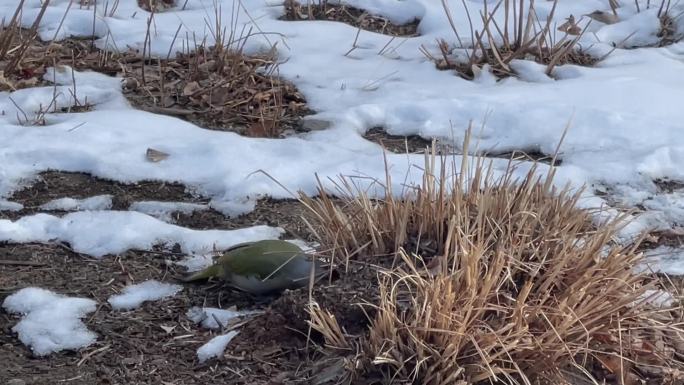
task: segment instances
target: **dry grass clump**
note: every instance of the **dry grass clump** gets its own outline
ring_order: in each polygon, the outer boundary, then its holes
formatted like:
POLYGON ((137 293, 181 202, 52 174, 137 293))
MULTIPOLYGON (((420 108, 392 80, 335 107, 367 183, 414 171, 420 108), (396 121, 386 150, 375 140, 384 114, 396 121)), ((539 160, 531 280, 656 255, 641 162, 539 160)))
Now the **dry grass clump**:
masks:
POLYGON ((361 29, 392 36, 396 36, 409 37, 418 36, 417 29, 420 20, 415 20, 407 24, 399 25, 393 23, 383 17, 369 14, 364 10, 346 5, 342 3, 331 3, 327 0, 305 0, 301 1, 291 0, 286 0, 284 4, 285 8, 285 14, 282 19, 294 21, 309 20, 322 20, 337 21, 345 23, 361 29))
MULTIPOLYGON (((554 0, 553 6, 547 21, 543 23, 539 20, 532 1, 526 8, 523 1, 501 0, 491 10, 484 1, 484 10, 479 16, 484 24, 482 30, 475 30, 471 21, 469 33, 471 44, 464 44, 462 37, 454 23, 446 0, 441 1, 458 43, 452 44, 443 39, 438 41, 439 54, 431 53, 426 47, 422 47, 423 54, 436 63, 437 68, 444 70, 455 70, 460 76, 472 80, 484 65, 490 66, 493 74, 499 77, 514 76, 515 72, 510 65, 513 60, 531 60, 546 66, 546 74, 550 76, 556 66, 570 63, 585 66, 593 65, 600 60, 581 50, 578 43, 584 32, 578 25, 573 15, 557 31, 553 27, 552 22, 558 0, 554 0), (495 20, 502 12, 504 21, 502 25, 495 20), (457 57, 456 51, 462 53, 462 58, 457 57)), ((470 21, 471 15, 464 1, 465 10, 470 21)))
POLYGON ((330 247, 339 264, 364 262, 383 266, 378 272, 379 301, 368 305, 373 309, 367 334, 350 338, 328 312, 315 306, 310 309, 312 327, 326 337, 328 356, 338 354, 349 374, 339 378, 382 377, 386 383, 455 384, 501 383, 506 384, 529 384, 542 381, 558 385, 571 375, 578 378, 614 378, 622 384, 636 384, 638 377, 656 374, 662 379, 682 368, 674 357, 673 341, 682 338, 669 312, 653 309, 644 299, 653 282, 649 275, 638 268, 644 261, 635 244, 626 248, 613 243, 619 220, 592 227, 590 212, 576 208, 581 193, 553 187, 553 169, 543 178, 535 166, 522 180, 514 180, 512 165, 504 176, 495 177, 492 168, 479 159, 471 166, 465 159, 459 170, 445 160, 426 155, 425 174, 422 184, 397 197, 386 180, 386 199, 372 200, 348 179, 339 184, 341 199, 334 200, 321 189, 319 198, 302 198, 314 216, 313 228, 324 246, 330 247))

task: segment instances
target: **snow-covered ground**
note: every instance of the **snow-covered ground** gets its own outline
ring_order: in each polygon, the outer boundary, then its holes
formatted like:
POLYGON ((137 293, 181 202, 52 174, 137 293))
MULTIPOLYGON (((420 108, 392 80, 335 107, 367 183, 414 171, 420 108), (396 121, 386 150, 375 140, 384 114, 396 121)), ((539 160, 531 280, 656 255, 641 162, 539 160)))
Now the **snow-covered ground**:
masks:
MULTIPOLYGON (((78 114, 50 114, 47 127, 31 129, 17 125, 17 109, 7 93, 0 95, 2 134, 0 196, 7 196, 26 179, 47 168, 84 172, 125 182, 151 178, 181 182, 196 187, 229 213, 249 211, 258 196, 285 197, 289 194, 259 171, 263 169, 289 189, 314 193, 314 172, 324 179, 342 174, 382 178, 384 171, 381 148, 360 137, 369 128, 382 125, 390 134, 413 134, 460 143, 470 122, 483 130, 477 134, 481 151, 536 150, 552 154, 566 126, 571 127, 561 149, 562 163, 559 182, 590 183, 624 187, 614 190, 630 201, 663 195, 658 205, 665 211, 678 205, 678 197, 658 193, 654 178, 684 179, 684 170, 678 166, 684 159, 684 109, 679 108, 684 94, 684 42, 660 48, 616 49, 593 69, 571 65, 557 67, 552 79, 543 74, 543 67, 530 63, 517 63, 522 75, 497 82, 485 74, 474 81, 463 80, 449 71, 440 71, 418 50, 422 46, 434 51, 437 37, 457 41, 439 2, 428 0, 374 0, 355 2, 367 9, 401 23, 418 17, 420 37, 394 39, 385 50, 390 37, 361 30, 354 52, 344 55, 351 47, 358 29, 336 22, 290 22, 278 20, 284 8, 275 1, 242 1, 236 23, 252 25, 265 33, 249 38, 247 48, 255 52, 279 41, 280 74, 296 84, 320 117, 333 121, 333 128, 283 140, 244 138, 232 133, 208 131, 177 119, 131 109, 121 94, 118 79, 92 73, 76 73, 78 99, 96 103, 95 111, 78 114), (145 162, 144 152, 150 145, 172 155, 160 163, 145 162)), ((646 1, 640 1, 640 13, 631 1, 618 8, 620 23, 608 25, 593 21, 579 44, 599 56, 619 47, 647 46, 657 44, 659 27, 656 7, 646 10, 646 1)), ((175 9, 156 15, 152 41, 152 53, 165 56, 180 24, 182 37, 187 33, 211 39, 215 15, 213 2, 189 0, 184 10, 175 9)), ((142 48, 148 14, 137 7, 135 0, 124 1, 96 19, 94 32, 102 49, 142 48)), ((92 9, 73 7, 61 22, 69 0, 58 0, 51 3, 40 29, 41 38, 51 39, 61 23, 58 36, 92 36, 92 9)), ((590 19, 583 15, 598 10, 609 11, 607 0, 560 1, 553 19, 556 26, 572 13, 583 27, 590 19)), ((53 99, 52 87, 15 91, 11 97, 21 109, 30 113, 53 99)), ((420 164, 423 158, 395 155, 388 157, 394 174, 416 181, 421 176, 410 164, 420 164)), ((468 45, 468 20, 461 1, 450 2, 453 21, 468 45)), ((54 76, 62 86, 59 105, 69 105, 72 71, 63 68, 54 76)), ((684 216, 666 212, 649 222, 656 226, 683 223, 684 216)), ((39 10, 39 0, 27 1, 23 19, 27 26, 39 10)), ((234 0, 216 1, 225 23, 231 19, 234 0)), ((535 2, 540 22, 546 21, 552 2, 535 2)), ((477 15, 483 6, 483 1, 466 1, 470 15, 477 15)), ((13 4, 0 5, 0 14, 6 17, 15 9, 13 4)), ((677 16, 684 8, 676 2, 670 13, 677 16)), ((474 17, 475 30, 483 23, 474 17)), ((677 27, 684 28, 681 16, 677 27)))
MULTIPOLYGON (((260 33, 248 39, 246 49, 251 52, 269 49, 276 42, 281 62, 280 75, 295 83, 319 118, 333 122, 329 129, 278 139, 246 138, 230 132, 210 131, 181 120, 133 109, 121 94, 120 79, 61 67, 45 76, 58 82, 58 107, 72 105, 71 92, 95 105, 93 111, 74 114, 48 114, 46 127, 28 127, 20 125, 21 110, 30 115, 52 101, 55 91, 51 86, 0 94, 0 210, 20 210, 6 199, 42 171, 49 169, 83 172, 127 183, 147 179, 181 182, 211 199, 209 206, 230 215, 251 211, 260 196, 291 197, 272 177, 291 191, 316 192, 316 175, 332 189, 332 182, 338 175, 359 176, 358 183, 385 179, 384 150, 361 136, 369 129, 381 125, 391 134, 436 138, 458 146, 472 123, 479 150, 490 152, 520 150, 553 153, 567 126, 568 131, 559 153, 563 161, 556 180, 557 184, 589 185, 584 205, 597 206, 609 202, 647 209, 635 228, 665 229, 684 225, 684 191, 662 191, 654 181, 662 179, 684 182, 684 42, 659 47, 657 7, 646 8, 647 0, 626 1, 617 9, 619 22, 609 25, 593 20, 578 44, 596 56, 608 55, 593 68, 562 64, 548 77, 543 67, 527 61, 512 64, 520 75, 498 81, 486 71, 470 82, 449 71, 439 71, 421 52, 421 47, 436 53, 436 39, 457 40, 439 0, 352 0, 346 1, 401 24, 419 18, 419 37, 395 39, 340 23, 323 21, 281 21, 282 1, 188 0, 184 9, 176 8, 155 15, 151 40, 152 54, 165 57, 180 25, 179 35, 211 40, 217 12, 225 24, 247 25, 260 33), (161 162, 146 162, 145 151, 151 147, 170 154, 161 162), (608 199, 595 195, 594 190, 608 191, 608 199)), ((21 242, 65 240, 77 251, 99 257, 133 248, 147 249, 162 242, 179 243, 184 252, 197 254, 201 265, 210 249, 261 238, 277 238, 279 229, 261 227, 232 231, 192 231, 160 221, 149 215, 168 220, 168 205, 139 204, 127 213, 110 211, 105 198, 94 201, 63 200, 50 202, 46 208, 63 210, 90 209, 99 211, 71 213, 61 218, 40 214, 13 221, 0 220, 0 240, 21 242)), ((95 36, 101 49, 142 49, 149 14, 137 7, 137 0, 120 0, 115 11, 99 9, 93 26, 93 10, 72 6, 65 17, 70 0, 52 0, 38 32, 43 39, 95 36)), ((607 0, 560 0, 552 21, 557 40, 564 36, 554 28, 573 14, 583 28, 590 21, 585 15, 598 10, 611 12, 607 0)), ((388 154, 387 159, 395 184, 419 182, 424 156, 388 154)), ((470 26, 463 2, 452 0, 449 4, 452 20, 466 46, 470 43, 470 26)), ((27 0, 21 21, 28 27, 40 9, 40 0, 27 0)), ((659 269, 682 273, 684 258, 660 258, 659 269)), ((535 1, 536 11, 542 25, 550 17, 552 1, 535 1)), ((491 10, 496 1, 465 0, 470 15, 478 15, 487 1, 491 10)), ((17 4, 7 1, 0 3, 0 17, 10 18, 17 4)), ((684 13, 684 5, 674 1, 670 12, 675 17, 684 13)), ((207 357, 231 339, 222 335, 207 357)), ((684 17, 674 18, 679 32, 684 31, 684 17)), ((496 170, 504 170, 506 160, 494 160, 496 170)), ((483 26, 479 17, 472 17, 475 30, 483 26)), ((186 210, 204 209, 203 205, 184 206, 186 210)), ((680 249, 666 250, 673 255, 684 255, 680 249)), ((170 51, 181 49, 181 38, 170 51)))

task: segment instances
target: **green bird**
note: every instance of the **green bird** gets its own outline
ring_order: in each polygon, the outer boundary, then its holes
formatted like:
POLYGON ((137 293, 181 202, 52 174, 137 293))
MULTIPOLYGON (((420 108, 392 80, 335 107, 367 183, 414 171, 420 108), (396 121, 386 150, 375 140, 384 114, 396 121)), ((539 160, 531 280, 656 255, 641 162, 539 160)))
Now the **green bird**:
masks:
POLYGON ((228 249, 219 257, 215 260, 213 265, 184 279, 187 282, 211 278, 219 278, 223 280, 229 285, 239 290, 258 295, 303 287, 308 284, 313 270, 314 278, 320 277, 324 272, 319 263, 311 258, 297 245, 281 240, 263 240, 261 241, 244 243, 236 245, 228 249))

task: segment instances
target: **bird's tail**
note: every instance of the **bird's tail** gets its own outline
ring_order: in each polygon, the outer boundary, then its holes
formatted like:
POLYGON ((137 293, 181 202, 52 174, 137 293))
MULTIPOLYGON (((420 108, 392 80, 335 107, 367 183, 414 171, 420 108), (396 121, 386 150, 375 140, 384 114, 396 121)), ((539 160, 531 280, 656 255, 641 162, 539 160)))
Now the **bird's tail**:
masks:
POLYGON ((203 270, 190 275, 182 279, 185 282, 190 282, 204 279, 208 279, 213 277, 217 277, 221 275, 221 267, 219 264, 210 266, 203 270))

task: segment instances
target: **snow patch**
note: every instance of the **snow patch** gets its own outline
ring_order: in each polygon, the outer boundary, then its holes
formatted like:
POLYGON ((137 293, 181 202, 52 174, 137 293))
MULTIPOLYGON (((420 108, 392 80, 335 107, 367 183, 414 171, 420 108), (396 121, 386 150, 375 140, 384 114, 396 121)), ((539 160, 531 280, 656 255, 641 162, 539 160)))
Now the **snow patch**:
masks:
POLYGON ((208 342, 200 347, 197 351, 197 356, 201 364, 209 359, 218 357, 223 354, 228 344, 238 333, 237 331, 231 331, 226 334, 219 336, 213 338, 208 342))
POLYGON ((193 322, 199 324, 203 327, 209 329, 217 329, 225 327, 233 320, 240 317, 250 315, 258 314, 261 312, 253 311, 240 311, 227 309, 191 307, 185 315, 193 322), (221 324, 217 323, 217 319, 221 324))
POLYGON ((149 215, 165 222, 174 222, 172 214, 179 213, 188 215, 196 211, 206 210, 210 207, 208 205, 183 202, 171 202, 149 201, 139 201, 130 205, 129 210, 140 212, 149 215))
POLYGON ((0 211, 19 211, 23 209, 24 207, 22 204, 18 203, 0 199, 0 211))
POLYGON ((149 280, 141 283, 125 287, 121 294, 111 296, 108 301, 114 310, 131 310, 137 308, 144 302, 149 301, 153 301, 172 296, 183 290, 182 286, 174 284, 162 283, 155 280, 149 280))
POLYGON ((38 214, 24 217, 15 221, 0 220, 0 241, 21 242, 50 242, 55 240, 69 243, 75 251, 97 257, 101 257, 108 254, 118 254, 130 249, 150 250, 157 244, 171 245, 177 243, 181 246, 182 252, 190 254, 209 251, 215 248, 226 248, 239 243, 268 239, 277 239, 282 233, 283 229, 264 226, 257 226, 234 230, 193 230, 166 223, 142 213, 113 211, 87 211, 67 214, 61 218, 45 214, 38 214))
POLYGON ((684 275, 684 250, 680 248, 676 248, 668 246, 660 246, 654 249, 649 250, 644 253, 650 262, 650 268, 657 272, 673 275, 684 275))
POLYGON ((12 329, 18 336, 21 342, 28 346, 36 356, 43 356, 63 350, 76 350, 90 345, 97 339, 96 334, 88 330, 81 320, 84 316, 96 310, 96 302, 89 299, 63 296, 42 288, 29 287, 22 289, 6 298, 2 305, 9 313, 22 314, 22 319, 12 329))
POLYGON ((38 207, 43 210, 75 211, 109 210, 112 206, 112 195, 100 195, 82 199, 77 199, 66 197, 52 200, 38 207))

